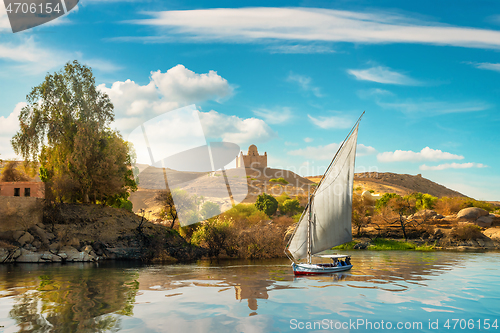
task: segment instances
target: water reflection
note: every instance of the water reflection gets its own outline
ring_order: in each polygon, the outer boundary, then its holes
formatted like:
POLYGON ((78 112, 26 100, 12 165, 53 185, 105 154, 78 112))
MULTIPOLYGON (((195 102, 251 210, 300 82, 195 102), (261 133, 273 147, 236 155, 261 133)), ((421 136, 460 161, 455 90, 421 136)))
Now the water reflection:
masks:
POLYGON ((256 332, 286 327, 286 318, 317 318, 333 314, 342 317, 374 316, 378 312, 401 314, 411 310, 415 313, 481 308, 477 304, 498 301, 498 266, 500 259, 498 255, 481 256, 481 254, 396 252, 366 252, 352 252, 354 267, 351 271, 319 276, 294 277, 288 260, 242 261, 202 261, 190 264, 143 266, 131 263, 51 265, 0 265, 0 328, 0 332, 49 332, 166 331, 192 330, 245 331, 258 320, 261 326, 256 332), (491 269, 490 275, 480 273, 477 269, 491 269))
POLYGON ((12 297, 14 302, 12 308, 9 313, 9 317, 15 320, 19 332, 93 332, 116 331, 120 329, 120 317, 114 314, 131 316, 136 293, 139 285, 137 281, 138 273, 131 271, 124 271, 118 268, 100 269, 93 264, 78 264, 53 266, 36 265, 0 266, 0 289, 3 297, 12 297))
POLYGON ((451 269, 460 263, 459 258, 439 253, 384 252, 362 253, 356 252, 353 256, 355 269, 345 272, 313 276, 294 277, 288 260, 234 261, 202 261, 195 265, 154 266, 143 269, 139 277, 140 289, 145 290, 177 290, 194 286, 221 288, 219 292, 234 289, 235 299, 239 301, 246 300, 252 315, 256 314, 259 306, 258 300, 268 300, 270 292, 280 289, 293 289, 324 288, 337 286, 344 287, 377 289, 395 292, 408 290, 414 284, 425 286, 426 276, 432 276, 451 269))

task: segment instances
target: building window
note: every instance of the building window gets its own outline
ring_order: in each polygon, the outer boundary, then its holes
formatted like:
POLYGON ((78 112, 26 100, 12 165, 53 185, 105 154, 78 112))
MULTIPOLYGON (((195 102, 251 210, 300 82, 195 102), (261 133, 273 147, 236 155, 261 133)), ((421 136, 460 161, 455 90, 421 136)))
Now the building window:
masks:
POLYGON ((30 197, 30 188, 25 188, 24 191, 24 196, 26 197, 30 197))
POLYGON ((20 188, 14 188, 14 196, 20 196, 20 188))

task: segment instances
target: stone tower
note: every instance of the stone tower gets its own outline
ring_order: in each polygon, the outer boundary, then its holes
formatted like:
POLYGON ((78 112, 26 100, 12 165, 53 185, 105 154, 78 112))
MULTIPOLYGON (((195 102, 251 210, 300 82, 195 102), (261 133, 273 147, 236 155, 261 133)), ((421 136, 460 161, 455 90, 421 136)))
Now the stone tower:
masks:
POLYGON ((251 145, 248 150, 248 154, 244 155, 242 151, 236 160, 236 167, 242 167, 243 165, 247 168, 267 168, 267 152, 264 153, 264 155, 259 155, 257 147, 255 145, 251 145))

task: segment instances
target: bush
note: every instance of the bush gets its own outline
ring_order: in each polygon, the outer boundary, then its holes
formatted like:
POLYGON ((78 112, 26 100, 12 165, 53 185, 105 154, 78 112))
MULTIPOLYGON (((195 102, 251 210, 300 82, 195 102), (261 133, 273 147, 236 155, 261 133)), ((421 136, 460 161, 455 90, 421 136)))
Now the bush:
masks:
POLYGON ((275 198, 270 195, 264 193, 260 195, 259 195, 256 201, 255 206, 258 210, 263 211, 266 215, 271 216, 275 214, 278 208, 278 202, 275 198))
POLYGON ((295 223, 299 222, 300 218, 302 215, 302 213, 298 213, 294 215, 293 214, 292 219, 293 219, 295 223))
POLYGON ((289 215, 290 216, 302 211, 302 209, 298 200, 296 199, 289 199, 284 201, 282 205, 280 205, 280 212, 283 214, 289 215))
POLYGON ((482 238, 483 234, 482 235, 481 230, 478 226, 471 224, 462 224, 452 229, 451 232, 450 236, 456 240, 467 241, 479 238, 482 238))
POLYGON ((269 180, 269 182, 281 183, 287 185, 285 184, 289 184, 290 183, 283 178, 284 177, 280 177, 278 178, 274 178, 269 180))
POLYGON ((280 195, 281 196, 276 197, 276 201, 277 200, 279 205, 281 205, 287 200, 291 199, 289 195, 285 192, 280 195))
POLYGON ((391 199, 401 197, 395 193, 385 193, 381 198, 377 200, 376 205, 376 209, 379 210, 384 207, 386 207, 388 203, 391 199))
POLYGON ((281 216, 274 219, 273 220, 273 224, 281 226, 288 227, 294 224, 295 222, 294 218, 287 216, 281 216))
POLYGON ((370 206, 366 204, 365 200, 363 199, 361 195, 356 195, 358 194, 353 193, 352 204, 352 224, 357 230, 357 234, 360 235, 362 228, 368 226, 370 219, 370 210, 371 212, 370 206))
POLYGON ((220 214, 221 213, 220 208, 218 204, 213 202, 207 201, 202 206, 200 213, 203 219, 207 219, 215 216, 220 214))
POLYGON ((466 200, 465 198, 465 203, 466 207, 474 207, 481 208, 489 212, 490 212, 494 211, 496 207, 488 202, 475 200, 473 199, 467 198, 466 200))
POLYGON ((454 197, 443 197, 436 202, 435 207, 436 212, 443 215, 449 215, 458 213, 461 209, 465 208, 465 203, 463 199, 464 198, 454 197))
POLYGON ((182 227, 179 228, 179 235, 185 239, 186 241, 190 242, 191 238, 194 233, 201 225, 200 223, 196 223, 192 224, 182 227))
POLYGON ((2 171, 2 174, 0 178, 0 181, 5 182, 17 182, 28 181, 32 180, 30 178, 22 168, 22 167, 19 162, 13 161, 9 161, 5 166, 2 171))
POLYGON ((408 198, 415 199, 416 205, 416 209, 419 210, 429 209, 433 209, 435 205, 438 200, 438 198, 428 194, 425 194, 418 192, 410 194, 404 198, 408 198))
POLYGON ((470 198, 458 197, 453 197, 451 198, 447 197, 443 197, 436 202, 435 208, 438 213, 445 215, 449 215, 458 213, 462 209, 469 207, 474 207, 481 208, 489 212, 493 211, 495 208, 495 206, 487 202, 475 200, 470 198))
POLYGON ((229 219, 224 219, 219 217, 217 218, 210 219, 197 228, 193 233, 191 239, 191 243, 198 246, 203 246, 207 248, 209 257, 218 257, 221 252, 224 251, 229 255, 233 254, 234 248, 231 241, 231 237, 233 221, 229 219))
POLYGON ((269 219, 269 218, 264 212, 257 210, 256 211, 256 212, 247 217, 247 222, 252 225, 260 223, 262 221, 270 220, 269 219))
POLYGON ((235 241, 239 257, 250 259, 259 259, 283 257, 285 256, 284 249, 286 245, 284 236, 285 226, 279 225, 276 222, 276 225, 267 225, 263 226, 259 225, 255 225, 249 228, 241 228, 237 234, 233 234, 238 238, 235 241))
POLYGON ((262 219, 267 219, 267 217, 264 213, 258 210, 254 204, 239 204, 232 207, 221 215, 225 218, 233 219, 233 221, 240 222, 252 220, 262 219), (263 215, 264 214, 264 218, 263 215))

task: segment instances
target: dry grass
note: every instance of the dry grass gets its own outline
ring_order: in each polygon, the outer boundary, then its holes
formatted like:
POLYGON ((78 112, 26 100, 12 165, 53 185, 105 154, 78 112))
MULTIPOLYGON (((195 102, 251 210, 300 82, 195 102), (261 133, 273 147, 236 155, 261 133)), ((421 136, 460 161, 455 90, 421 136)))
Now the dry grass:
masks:
POLYGON ((236 227, 232 236, 237 238, 234 240, 237 250, 237 257, 251 259, 260 259, 284 257, 284 250, 285 246, 284 233, 285 229, 283 226, 269 225, 263 226, 255 225, 249 228, 245 228, 244 226, 236 226, 236 227))
POLYGON ((477 226, 472 224, 462 224, 452 229, 450 235, 453 239, 463 241, 467 241, 472 240, 483 237, 480 227, 477 226))
POLYGON ((466 204, 464 198, 452 197, 453 198, 446 197, 442 197, 435 205, 435 211, 440 214, 445 215, 450 215, 458 213, 460 210, 466 207, 466 204))

